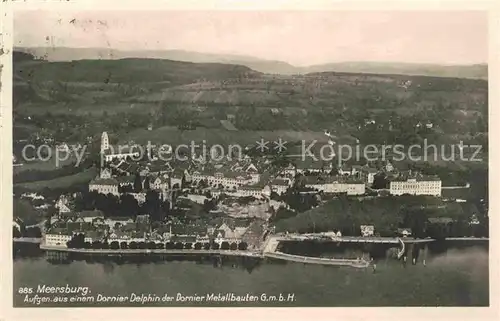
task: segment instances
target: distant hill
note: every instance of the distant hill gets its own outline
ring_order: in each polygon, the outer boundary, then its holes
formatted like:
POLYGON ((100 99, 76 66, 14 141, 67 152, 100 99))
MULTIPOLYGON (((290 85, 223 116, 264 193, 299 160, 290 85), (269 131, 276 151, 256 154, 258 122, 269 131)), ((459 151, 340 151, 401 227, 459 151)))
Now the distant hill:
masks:
POLYGON ((70 101, 86 99, 90 102, 97 98, 119 99, 125 96, 144 93, 154 90, 205 81, 220 82, 231 80, 248 79, 262 75, 246 66, 218 63, 200 63, 184 62, 161 59, 149 59, 131 58, 111 60, 100 59, 92 60, 62 61, 55 62, 38 59, 26 54, 21 54, 14 52, 14 58, 13 75, 14 103, 21 101, 70 101))
POLYGON ((488 67, 486 64, 468 65, 446 65, 423 64, 401 63, 358 62, 344 62, 342 63, 334 63, 310 66, 305 68, 305 72, 309 73, 316 72, 339 72, 358 73, 381 74, 391 74, 414 75, 457 78, 488 79, 488 67))
POLYGON ((469 65, 452 65, 420 64, 389 62, 346 62, 322 64, 303 67, 298 67, 282 61, 266 60, 244 55, 202 53, 182 50, 148 50, 125 51, 103 48, 77 48, 55 47, 36 47, 34 48, 16 48, 17 51, 27 53, 39 58, 49 61, 63 61, 105 59, 144 58, 157 59, 165 59, 179 61, 201 63, 220 63, 242 65, 259 72, 265 73, 286 75, 319 72, 335 72, 358 73, 414 75, 461 78, 484 79, 488 78, 487 64, 469 65))
POLYGON ((248 78, 260 74, 246 66, 217 63, 198 63, 184 62, 161 59, 128 58, 116 60, 85 60, 57 62, 40 61, 36 63, 22 64, 14 64, 14 76, 23 78, 27 81, 53 81, 107 83, 145 83, 162 82, 174 84, 187 84, 201 79, 220 80, 244 77, 248 78))

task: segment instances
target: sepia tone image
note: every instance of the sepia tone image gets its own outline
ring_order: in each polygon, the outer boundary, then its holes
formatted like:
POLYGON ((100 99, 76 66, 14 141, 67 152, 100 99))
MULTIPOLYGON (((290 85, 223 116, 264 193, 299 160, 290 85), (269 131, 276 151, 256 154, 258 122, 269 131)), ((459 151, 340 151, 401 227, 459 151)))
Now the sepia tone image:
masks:
POLYGON ((14 13, 12 139, 13 193, 13 301, 15 307, 383 307, 489 306, 488 129, 488 14, 481 11, 118 11, 18 10, 14 13))

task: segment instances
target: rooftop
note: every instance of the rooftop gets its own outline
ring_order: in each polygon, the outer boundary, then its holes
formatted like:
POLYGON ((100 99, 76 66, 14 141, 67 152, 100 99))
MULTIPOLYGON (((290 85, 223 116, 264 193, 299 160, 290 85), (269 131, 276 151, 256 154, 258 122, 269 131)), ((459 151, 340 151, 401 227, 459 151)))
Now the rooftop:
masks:
POLYGON ((412 180, 414 180, 418 182, 435 181, 441 181, 441 179, 437 176, 417 175, 401 175, 391 179, 391 181, 400 182, 404 182, 412 180))
POLYGON ((336 184, 334 183, 343 184, 364 184, 364 182, 360 180, 354 178, 341 176, 305 176, 306 185, 309 184, 313 185, 318 184, 336 184))
POLYGON ((288 186, 289 184, 290 183, 286 180, 282 179, 275 179, 271 181, 271 185, 282 186, 288 186))
POLYGON ((90 185, 117 185, 119 184, 117 180, 113 178, 96 178, 92 180, 91 180, 89 184, 90 185))
POLYGON ((80 216, 83 217, 104 217, 104 215, 102 211, 98 210, 87 210, 79 213, 80 216))

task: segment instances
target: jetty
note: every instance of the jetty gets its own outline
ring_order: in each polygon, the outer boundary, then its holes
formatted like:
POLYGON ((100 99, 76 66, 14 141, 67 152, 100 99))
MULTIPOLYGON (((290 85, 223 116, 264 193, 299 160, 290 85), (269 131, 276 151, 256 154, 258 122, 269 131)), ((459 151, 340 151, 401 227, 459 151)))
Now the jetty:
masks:
POLYGON ((277 251, 270 253, 269 252, 264 254, 265 257, 279 259, 298 263, 315 264, 328 265, 343 266, 347 266, 359 268, 367 268, 371 263, 363 259, 346 259, 332 258, 312 257, 296 255, 289 254, 277 251))
POLYGON ((319 264, 323 265, 346 266, 354 267, 359 268, 365 268, 369 266, 371 262, 361 259, 349 259, 327 258, 304 256, 284 253, 277 250, 279 243, 283 241, 290 240, 288 237, 282 237, 270 236, 264 244, 263 249, 263 256, 269 258, 277 259, 299 263, 319 264))
POLYGON ((42 238, 36 238, 24 237, 20 237, 18 238, 13 238, 13 242, 16 243, 26 243, 37 244, 41 244, 42 242, 42 238))

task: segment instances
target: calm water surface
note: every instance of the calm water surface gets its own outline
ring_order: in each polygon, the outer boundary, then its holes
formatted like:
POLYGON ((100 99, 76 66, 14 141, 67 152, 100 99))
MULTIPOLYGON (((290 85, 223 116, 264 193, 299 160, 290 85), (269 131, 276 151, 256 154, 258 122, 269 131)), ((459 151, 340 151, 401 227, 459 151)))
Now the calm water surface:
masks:
MULTIPOLYGON (((210 261, 196 262, 183 260, 142 263, 128 263, 105 260, 96 261, 82 260, 56 264, 48 262, 44 256, 16 257, 14 261, 14 306, 36 306, 24 301, 25 296, 17 293, 19 287, 35 287, 39 285, 58 286, 88 286, 93 295, 101 294, 106 295, 155 294, 162 297, 165 293, 174 296, 178 293, 188 295, 214 293, 228 293, 262 295, 294 294, 294 302, 222 303, 211 303, 212 306, 319 306, 338 307, 361 306, 489 306, 488 263, 488 253, 486 248, 470 247, 463 249, 451 248, 442 253, 429 255, 426 267, 421 264, 404 266, 399 260, 383 259, 378 261, 376 272, 370 269, 309 265, 294 263, 261 262, 257 264, 234 259, 219 264, 210 261)), ((177 306, 200 306, 204 303, 161 302, 148 305, 177 306)), ((94 303, 90 306, 107 306, 94 303)))

